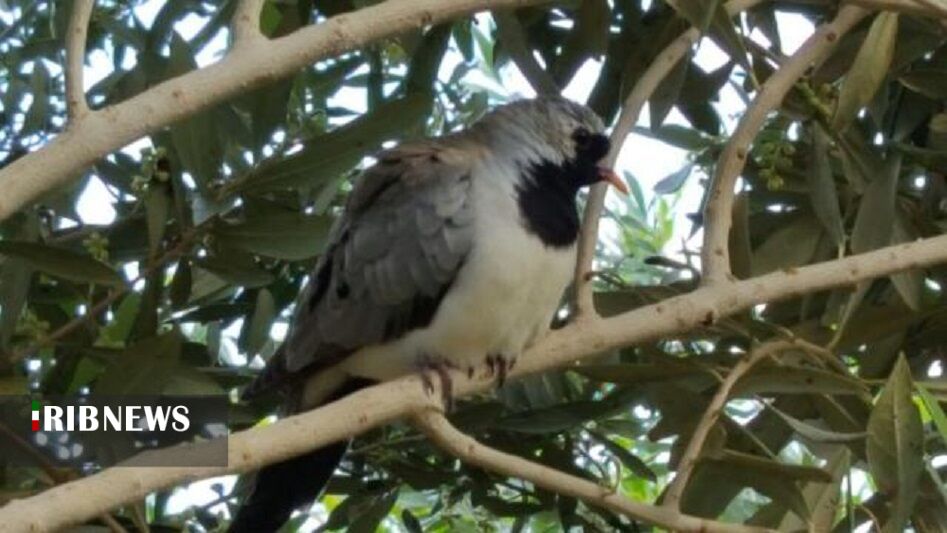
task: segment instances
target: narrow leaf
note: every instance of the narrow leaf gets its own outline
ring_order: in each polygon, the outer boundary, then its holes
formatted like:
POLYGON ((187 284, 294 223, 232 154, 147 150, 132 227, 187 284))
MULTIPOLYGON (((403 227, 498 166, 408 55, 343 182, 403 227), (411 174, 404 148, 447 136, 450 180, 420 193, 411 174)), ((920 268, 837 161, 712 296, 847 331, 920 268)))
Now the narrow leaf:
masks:
POLYGON ((37 269, 53 276, 81 283, 94 283, 112 286, 120 286, 124 283, 122 277, 109 266, 91 257, 68 250, 33 242, 0 241, 0 255, 16 257, 24 260, 37 269))
POLYGON ((841 244, 844 239, 844 232, 838 197, 829 156, 829 139, 827 134, 819 124, 813 126, 812 165, 807 174, 810 202, 816 215, 828 234, 836 244, 841 244))
POLYGON ((898 25, 898 13, 885 11, 881 13, 875 18, 863 43, 841 87, 833 122, 833 129, 841 131, 847 128, 859 111, 869 103, 885 78, 892 61, 895 48, 898 25))
POLYGON ((941 407, 939 402, 929 390, 920 383, 916 383, 915 387, 927 410, 930 414, 933 422, 944 442, 947 443, 947 415, 941 407))
POLYGON ((900 153, 892 153, 886 162, 884 170, 876 175, 866 188, 860 203, 851 238, 851 248, 856 253, 864 253, 888 245, 891 241, 895 220, 896 192, 902 157, 900 153))
POLYGON ((898 360, 871 413, 868 423, 867 455, 871 474, 880 491, 891 499, 890 516, 882 529, 886 532, 901 532, 913 509, 918 495, 918 486, 924 466, 923 451, 923 429, 920 415, 912 399, 913 386, 910 371, 903 354, 898 360))

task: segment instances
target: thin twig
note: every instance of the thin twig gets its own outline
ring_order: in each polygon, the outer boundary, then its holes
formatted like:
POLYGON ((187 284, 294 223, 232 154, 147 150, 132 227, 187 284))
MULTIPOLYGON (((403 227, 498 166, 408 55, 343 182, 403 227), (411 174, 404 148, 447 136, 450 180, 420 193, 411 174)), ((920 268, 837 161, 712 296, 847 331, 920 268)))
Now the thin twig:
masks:
POLYGON ((559 494, 571 496, 591 505, 615 512, 632 520, 638 520, 674 531, 713 532, 754 532, 769 531, 763 528, 720 522, 680 513, 676 510, 635 502, 608 488, 525 459, 488 447, 466 435, 450 424, 440 411, 428 410, 413 416, 414 424, 442 449, 466 462, 496 473, 529 481, 535 485, 559 494))
POLYGON ((89 22, 95 4, 94 0, 75 0, 66 35, 66 58, 65 81, 67 112, 70 123, 74 123, 89 112, 88 104, 85 98, 83 80, 83 73, 86 44, 89 22))
POLYGON ((728 239, 732 222, 732 212, 737 179, 744 168, 750 151, 750 146, 771 112, 778 107, 787 93, 812 65, 821 61, 833 50, 842 36, 867 15, 868 11, 854 5, 845 5, 833 21, 818 28, 789 60, 767 80, 753 104, 747 110, 724 149, 717 164, 704 214, 704 240, 701 252, 702 266, 704 270, 702 281, 705 285, 726 282, 731 276, 728 239))
MULTIPOLYGON (((624 145, 624 141, 638 120, 642 108, 660 84, 696 43, 700 38, 700 30, 692 27, 683 33, 659 53, 639 79, 624 102, 616 124, 611 135, 611 150, 602 163, 610 167, 614 165, 624 145)), ((597 316, 594 307, 592 292, 592 280, 590 276, 598 237, 599 220, 604 207, 607 185, 597 183, 589 192, 583 217, 582 230, 579 241, 577 262, 574 276, 576 317, 580 320, 597 316)), ((726 4, 727 12, 732 15, 750 9, 766 0, 732 0, 726 4)))
POLYGON ((137 282, 146 278, 160 268, 185 253, 188 248, 193 244, 197 234, 196 229, 191 232, 183 234, 179 243, 149 264, 147 268, 136 278, 124 285, 109 292, 107 296, 94 304, 82 315, 74 318, 49 334, 42 337, 11 353, 9 360, 12 364, 20 361, 42 347, 48 346, 68 335, 106 310, 114 303, 131 291, 137 282))
POLYGON ((779 340, 763 344, 752 350, 733 367, 711 401, 694 431, 680 460, 673 480, 665 493, 663 505, 670 509, 679 510, 685 490, 700 456, 705 442, 712 429, 719 419, 735 384, 760 361, 780 351, 796 347, 795 342, 779 340))

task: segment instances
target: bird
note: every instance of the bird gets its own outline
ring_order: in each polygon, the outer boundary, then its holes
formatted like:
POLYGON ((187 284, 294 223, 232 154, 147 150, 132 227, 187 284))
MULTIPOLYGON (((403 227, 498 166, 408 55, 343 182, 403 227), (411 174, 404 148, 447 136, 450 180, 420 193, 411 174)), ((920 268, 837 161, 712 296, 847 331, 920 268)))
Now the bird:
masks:
MULTIPOLYGON (((342 211, 330 231, 328 241, 297 303, 286 339, 255 380, 241 394, 248 401, 274 389, 286 391, 287 412, 298 412, 328 403, 370 384, 414 373, 439 375, 445 399, 451 397, 449 368, 494 377, 500 385, 519 355, 548 330, 574 272, 580 227, 577 200, 580 189, 604 181, 627 195, 627 186, 615 172, 600 164, 611 148, 602 119, 588 107, 559 96, 543 96, 498 106, 465 130, 401 144, 380 153, 355 181, 342 211)), ((278 530, 295 509, 315 500, 344 456, 348 443, 342 442, 261 469, 229 528, 232 533, 278 530)))

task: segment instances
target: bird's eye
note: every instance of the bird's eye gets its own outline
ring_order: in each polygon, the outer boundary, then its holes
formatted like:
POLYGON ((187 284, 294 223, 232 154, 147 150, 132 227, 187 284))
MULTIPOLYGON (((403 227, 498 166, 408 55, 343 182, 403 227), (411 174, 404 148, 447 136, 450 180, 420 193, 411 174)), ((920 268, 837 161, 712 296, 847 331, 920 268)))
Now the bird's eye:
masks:
POLYGON ((580 148, 588 146, 592 138, 591 133, 587 129, 583 128, 578 128, 573 134, 573 138, 578 148, 580 148))

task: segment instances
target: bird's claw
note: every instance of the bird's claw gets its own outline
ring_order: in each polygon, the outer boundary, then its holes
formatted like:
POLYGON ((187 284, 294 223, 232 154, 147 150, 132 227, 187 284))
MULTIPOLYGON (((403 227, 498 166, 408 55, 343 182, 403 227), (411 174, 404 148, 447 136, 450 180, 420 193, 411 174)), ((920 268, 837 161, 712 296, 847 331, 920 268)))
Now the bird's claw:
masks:
POLYGON ((429 395, 433 394, 435 389, 430 373, 434 374, 438 377, 441 387, 441 398, 445 412, 450 412, 453 408, 453 385, 450 371, 457 367, 442 357, 434 357, 426 355, 418 357, 417 364, 420 371, 420 376, 426 393, 429 395))
POLYGON ((508 372, 515 366, 516 358, 508 358, 504 355, 500 354, 488 354, 485 359, 489 377, 496 377, 496 383, 497 387, 502 387, 506 380, 508 372))

